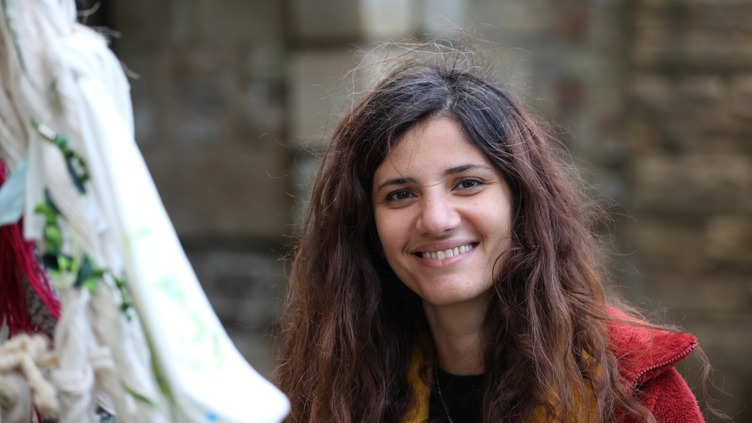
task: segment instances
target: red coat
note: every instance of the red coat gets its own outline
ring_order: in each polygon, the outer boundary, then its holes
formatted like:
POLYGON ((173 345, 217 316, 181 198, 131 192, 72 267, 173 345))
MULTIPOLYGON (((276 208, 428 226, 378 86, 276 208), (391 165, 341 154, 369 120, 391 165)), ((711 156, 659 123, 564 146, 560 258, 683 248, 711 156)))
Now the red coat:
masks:
MULTIPOLYGON (((618 322, 610 322, 609 329, 612 349, 618 360, 621 373, 634 389, 640 391, 645 404, 652 412, 659 423, 692 423, 705 421, 694 395, 676 369, 674 365, 688 356, 698 345, 696 338, 689 334, 650 329, 618 322)), ((618 422, 631 423, 636 421, 632 418, 625 418, 621 416, 618 422)))
MULTIPOLYGON (((633 389, 640 392, 644 403, 653 414, 658 423, 697 423, 705 421, 699 408, 696 398, 676 369, 674 365, 688 356, 698 345, 696 338, 691 334, 652 329, 631 324, 610 321, 608 325, 611 349, 618 361, 620 372, 633 389)), ((413 363, 409 377, 418 398, 417 404, 408 414, 405 423, 427 422, 429 412, 428 407, 430 389, 420 377, 420 359, 416 358, 413 363)), ((617 414, 617 423, 639 423, 636 419, 617 414)), ((622 312, 611 308, 610 312, 613 317, 628 319, 622 312)))

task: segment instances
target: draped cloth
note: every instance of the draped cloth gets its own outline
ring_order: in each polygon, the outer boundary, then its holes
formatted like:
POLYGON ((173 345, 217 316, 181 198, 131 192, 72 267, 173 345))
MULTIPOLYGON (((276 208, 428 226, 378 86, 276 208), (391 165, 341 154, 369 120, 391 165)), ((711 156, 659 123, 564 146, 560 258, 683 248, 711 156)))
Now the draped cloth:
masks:
POLYGON ((209 303, 185 255, 135 141, 129 85, 121 65, 101 35, 76 22, 74 0, 3 0, 3 24, 9 23, 0 40, 0 55, 5 58, 0 110, 9 112, 0 128, 0 153, 13 171, 15 201, 0 204, 0 216, 12 220, 23 213, 25 238, 40 246, 49 245, 49 217, 36 212, 41 203, 58 212, 53 220, 59 225, 62 244, 59 254, 72 261, 77 272, 56 271, 51 277, 59 292, 62 311, 53 336, 59 366, 51 376, 61 399, 60 423, 98 422, 97 411, 104 407, 117 416, 117 422, 197 422, 218 421, 231 423, 280 422, 290 408, 286 398, 247 363, 233 345, 209 303), (81 286, 82 269, 89 269, 85 286, 81 286))

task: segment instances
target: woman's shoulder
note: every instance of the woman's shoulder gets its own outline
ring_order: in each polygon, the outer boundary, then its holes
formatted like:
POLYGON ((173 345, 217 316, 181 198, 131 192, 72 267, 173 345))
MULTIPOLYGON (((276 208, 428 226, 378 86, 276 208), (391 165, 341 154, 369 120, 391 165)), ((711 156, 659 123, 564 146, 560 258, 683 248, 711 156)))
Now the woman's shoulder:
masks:
POLYGON ((689 333, 657 327, 646 321, 635 318, 618 309, 609 309, 610 318, 608 325, 610 348, 617 360, 620 373, 633 389, 639 389, 645 406, 652 412, 658 422, 671 421, 694 422, 705 422, 696 399, 686 382, 675 368, 675 364, 681 361, 691 354, 699 344, 696 337, 689 333))
POLYGON ((611 350, 618 362, 622 376, 628 381, 636 386, 652 380, 684 359, 694 351, 698 344, 697 338, 689 333, 658 327, 646 321, 635 318, 622 311, 615 308, 609 308, 608 313, 611 318, 608 323, 608 330, 611 350))

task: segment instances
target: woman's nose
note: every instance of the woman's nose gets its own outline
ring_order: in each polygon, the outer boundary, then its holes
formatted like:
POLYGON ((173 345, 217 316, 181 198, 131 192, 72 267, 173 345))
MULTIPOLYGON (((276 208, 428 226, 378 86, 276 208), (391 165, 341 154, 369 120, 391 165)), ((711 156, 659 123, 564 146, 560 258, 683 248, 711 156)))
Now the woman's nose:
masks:
POLYGON ((420 212, 417 222, 417 228, 421 233, 434 236, 441 235, 459 226, 461 219, 459 212, 450 200, 441 195, 428 195, 423 198, 420 205, 420 212))

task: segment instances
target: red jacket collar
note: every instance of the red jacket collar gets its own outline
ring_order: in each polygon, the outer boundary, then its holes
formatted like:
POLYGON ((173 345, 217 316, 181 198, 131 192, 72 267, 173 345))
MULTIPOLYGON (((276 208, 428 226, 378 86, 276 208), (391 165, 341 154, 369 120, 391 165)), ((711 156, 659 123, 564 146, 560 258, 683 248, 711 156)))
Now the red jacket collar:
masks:
POLYGON ((615 309, 610 309, 609 313, 613 318, 621 320, 612 320, 608 323, 608 327, 612 351, 616 357, 622 376, 629 382, 636 386, 651 380, 688 356, 698 345, 696 338, 690 334, 647 327, 622 312, 615 309))

